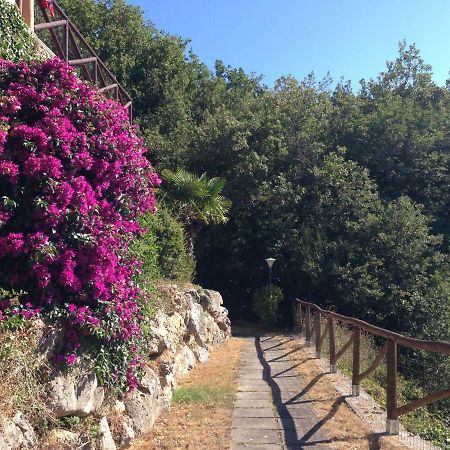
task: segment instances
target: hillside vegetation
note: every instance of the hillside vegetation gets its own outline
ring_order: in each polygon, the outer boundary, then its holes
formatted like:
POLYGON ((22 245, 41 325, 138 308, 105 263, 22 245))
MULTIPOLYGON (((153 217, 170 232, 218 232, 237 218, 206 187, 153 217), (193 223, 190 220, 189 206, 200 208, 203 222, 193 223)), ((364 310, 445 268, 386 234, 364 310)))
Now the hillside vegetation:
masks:
MULTIPOLYGON (((398 56, 375 78, 361 81, 358 89, 345 80, 316 79, 313 73, 301 81, 289 76, 280 78, 272 89, 264 85, 262 78, 217 61, 212 71, 202 64, 184 39, 159 31, 153 24, 144 22, 142 11, 121 1, 63 0, 63 6, 134 98, 135 114, 157 170, 181 168, 226 179, 224 193, 232 202, 228 224, 201 229, 196 248, 198 281, 221 290, 234 317, 252 318, 251 297, 267 280, 264 257, 275 256, 274 279, 284 292, 286 301, 279 308, 285 324, 290 320, 292 296, 302 297, 404 334, 427 339, 450 340, 449 240, 450 94, 447 86, 438 86, 433 82, 431 67, 424 62, 416 46, 400 43, 398 56)), ((402 370, 409 376, 418 378, 426 390, 434 390, 450 379, 449 359, 417 353, 401 357, 402 370)))
POLYGON ((265 281, 264 259, 269 253, 278 256, 274 274, 286 293, 310 298, 399 331, 424 336, 445 338, 448 327, 448 244, 450 233, 447 208, 450 192, 448 180, 450 95, 446 87, 439 87, 432 80, 431 71, 414 45, 400 44, 399 54, 376 79, 361 82, 357 93, 346 81, 316 80, 313 74, 300 82, 291 77, 281 77, 271 90, 259 78, 217 61, 213 73, 189 50, 186 41, 159 31, 151 23, 145 23, 140 10, 121 1, 96 3, 90 0, 62 2, 69 14, 133 95, 136 117, 158 170, 182 168, 227 179, 224 193, 233 201, 230 221, 224 226, 204 229, 197 249, 198 277, 220 287, 226 294, 235 314, 243 314, 247 298, 265 281))
MULTIPOLYGON (((196 280, 221 291, 234 317, 253 319, 251 300, 256 290, 266 283, 267 275, 264 258, 275 256, 274 281, 285 295, 278 312, 282 326, 291 323, 291 298, 298 296, 407 335, 425 339, 450 340, 450 212, 450 86, 435 85, 431 67, 424 62, 416 46, 400 43, 398 56, 387 64, 386 70, 370 80, 362 80, 358 88, 344 80, 316 79, 313 73, 301 81, 289 76, 281 77, 272 89, 264 85, 262 78, 217 61, 213 71, 200 62, 184 39, 159 31, 152 23, 146 23, 141 10, 120 0, 61 0, 62 6, 134 99, 134 112, 147 148, 147 156, 159 173, 178 173, 181 169, 201 177, 220 178, 224 197, 231 201, 226 224, 195 229, 196 280)), ((409 352, 400 356, 402 374, 420 384, 420 388, 430 392, 450 383, 450 360, 435 355, 409 352)), ((181 278, 192 274, 191 244, 186 252, 175 247, 183 272, 176 273, 176 267, 164 268, 156 241, 160 223, 171 223, 173 240, 184 240, 164 211, 158 217, 146 219, 156 230, 136 244, 156 268, 147 270, 151 279, 168 273, 181 278)), ((175 208, 160 194, 168 214, 183 222, 182 207, 175 208)), ((448 421, 449 403, 440 403, 434 410, 448 421)), ((184 233, 190 234, 188 224, 184 223, 184 233)))

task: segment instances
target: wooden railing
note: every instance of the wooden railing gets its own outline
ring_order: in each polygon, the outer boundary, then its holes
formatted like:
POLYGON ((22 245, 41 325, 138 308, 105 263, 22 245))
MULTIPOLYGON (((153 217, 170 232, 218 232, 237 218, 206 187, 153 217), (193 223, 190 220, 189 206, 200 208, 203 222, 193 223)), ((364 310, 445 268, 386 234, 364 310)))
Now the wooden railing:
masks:
POLYGON ((353 346, 352 385, 352 396, 360 396, 360 384, 362 380, 370 375, 381 363, 385 362, 387 367, 386 407, 387 411, 387 419, 386 426, 388 434, 399 434, 399 417, 412 411, 436 401, 445 399, 450 397, 450 387, 428 395, 404 405, 398 406, 397 383, 397 359, 399 346, 450 355, 450 342, 438 341, 426 341, 407 337, 385 329, 380 328, 363 321, 322 309, 317 305, 296 299, 295 304, 298 324, 300 335, 305 337, 306 345, 312 345, 313 336, 317 359, 321 357, 321 348, 328 333, 329 349, 330 372, 335 374, 337 361, 353 346), (363 372, 361 372, 361 354, 360 343, 362 330, 386 340, 372 364, 363 372), (342 348, 336 349, 335 328, 336 321, 351 328, 352 334, 350 338, 342 348), (326 325, 322 328, 322 319, 326 319, 326 325))
MULTIPOLYGON (((49 11, 41 6, 39 2, 37 8, 40 13, 35 15, 36 22, 34 26, 35 32, 41 39, 53 52, 57 56, 66 61, 72 66, 80 68, 79 75, 83 80, 87 81, 97 87, 100 92, 109 97, 117 101, 127 108, 129 112, 130 122, 132 119, 132 101, 130 96, 108 69, 58 4, 54 0, 53 5, 54 5, 55 17, 50 17, 49 11), (48 31, 46 38, 43 38, 43 31, 48 31)), ((17 0, 19 6, 23 0, 17 0)))

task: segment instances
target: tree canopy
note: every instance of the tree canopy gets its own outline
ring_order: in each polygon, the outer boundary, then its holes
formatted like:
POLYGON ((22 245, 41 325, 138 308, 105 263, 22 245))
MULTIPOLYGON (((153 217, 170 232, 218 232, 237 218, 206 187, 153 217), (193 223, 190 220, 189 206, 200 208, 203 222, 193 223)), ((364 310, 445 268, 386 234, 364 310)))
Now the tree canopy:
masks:
POLYGON ((188 42, 160 31, 144 20, 141 10, 120 0, 61 0, 64 8, 133 96, 136 118, 159 171, 180 169, 193 173, 227 180, 222 194, 232 202, 228 222, 222 226, 202 229, 197 240, 197 275, 200 282, 222 290, 233 315, 247 317, 252 293, 265 283, 264 259, 268 254, 278 256, 274 276, 286 295, 285 310, 290 311, 290 298, 300 296, 414 335, 433 334, 425 310, 438 307, 444 312, 440 320, 449 323, 450 295, 445 278, 449 269, 448 262, 450 184, 448 178, 450 147, 450 98, 448 88, 437 86, 432 79, 431 67, 425 63, 416 47, 401 41, 398 55, 377 78, 360 81, 359 91, 343 80, 334 83, 330 77, 318 81, 313 73, 300 82, 292 77, 281 77, 272 90, 264 85, 260 77, 217 61, 213 70, 208 69, 189 48, 188 42))

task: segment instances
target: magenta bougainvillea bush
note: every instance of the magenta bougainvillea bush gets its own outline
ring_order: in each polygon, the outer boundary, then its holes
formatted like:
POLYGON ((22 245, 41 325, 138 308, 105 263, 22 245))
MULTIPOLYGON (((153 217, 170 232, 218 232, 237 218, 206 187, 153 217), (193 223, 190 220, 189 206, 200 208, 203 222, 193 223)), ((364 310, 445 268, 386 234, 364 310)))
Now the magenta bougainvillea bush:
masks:
POLYGON ((80 353, 80 342, 88 336, 102 348, 96 350, 98 369, 109 382, 135 384, 135 373, 139 364, 138 345, 143 297, 133 279, 140 264, 129 256, 128 245, 139 229, 137 218, 140 214, 154 208, 154 188, 160 181, 144 154, 146 149, 129 122, 126 110, 115 102, 107 99, 78 79, 72 69, 58 58, 41 63, 15 64, 0 59, 0 288, 24 293, 16 298, 0 300, 0 322, 16 315, 25 320, 40 313, 63 321, 67 330, 65 350, 57 358, 68 365, 76 363, 80 353))

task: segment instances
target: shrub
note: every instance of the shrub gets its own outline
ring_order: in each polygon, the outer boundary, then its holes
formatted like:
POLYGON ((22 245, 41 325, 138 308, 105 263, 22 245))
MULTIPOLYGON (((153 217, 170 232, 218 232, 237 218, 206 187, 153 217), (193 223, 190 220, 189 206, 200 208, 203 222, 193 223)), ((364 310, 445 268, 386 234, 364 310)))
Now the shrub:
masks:
POLYGON ((254 294, 252 300, 252 309, 261 324, 265 326, 276 326, 278 319, 278 307, 283 299, 283 294, 281 289, 277 286, 272 285, 270 288, 268 285, 257 290, 254 294))
POLYGON ((99 372, 103 373, 103 380, 124 388, 127 379, 134 386, 138 360, 142 294, 134 282, 134 276, 140 264, 129 254, 129 244, 140 229, 137 219, 139 215, 154 208, 153 186, 159 184, 159 179, 144 154, 145 148, 129 123, 126 110, 117 103, 107 99, 79 80, 67 64, 56 58, 42 63, 16 64, 0 60, 0 241, 0 266, 9 269, 0 271, 0 286, 8 290, 25 291, 19 298, 19 304, 13 307, 7 298, 0 302, 0 321, 9 315, 42 313, 64 322, 67 330, 66 353, 58 358, 69 365, 75 363, 80 346, 79 335, 92 337, 97 346, 95 353, 99 372))
POLYGON ((34 47, 33 40, 18 10, 11 4, 5 0, 0 0, 0 59, 4 59, 14 61, 24 60, 29 59, 34 47))
POLYGON ((132 244, 131 249, 133 255, 142 263, 139 279, 139 283, 145 283, 149 281, 156 280, 161 277, 161 273, 159 263, 159 248, 156 234, 151 226, 152 222, 157 222, 152 220, 152 214, 145 214, 140 219, 140 223, 145 227, 141 235, 136 238, 132 244))
POLYGON ((195 265, 194 259, 187 254, 185 242, 185 234, 182 226, 170 213, 167 209, 161 208, 155 214, 151 213, 147 213, 141 217, 140 222, 142 226, 146 231, 137 239, 134 249, 136 256, 140 258, 143 262, 142 269, 144 276, 152 279, 163 278, 180 282, 184 282, 191 281, 195 265))

